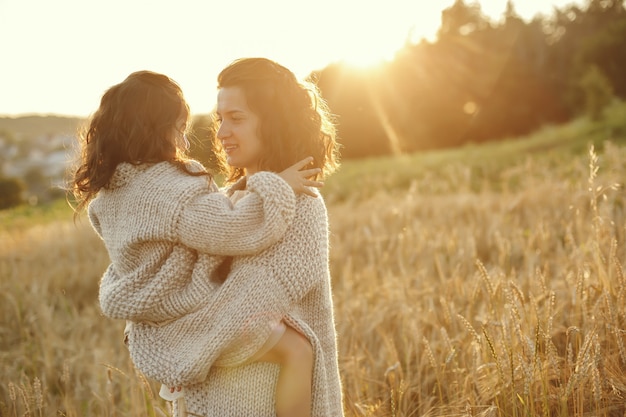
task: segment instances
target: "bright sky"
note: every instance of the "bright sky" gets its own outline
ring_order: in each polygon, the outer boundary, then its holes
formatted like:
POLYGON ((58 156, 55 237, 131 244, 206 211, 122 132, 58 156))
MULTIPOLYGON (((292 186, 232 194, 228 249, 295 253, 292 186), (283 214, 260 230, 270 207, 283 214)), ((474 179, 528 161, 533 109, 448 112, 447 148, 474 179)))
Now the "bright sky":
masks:
MULTIPOLYGON (((0 0, 0 116, 33 113, 87 116, 97 109, 101 95, 108 87, 121 81, 132 71, 147 69, 167 74, 181 84, 193 113, 208 113, 215 102, 215 79, 220 70, 234 59, 246 56, 266 56, 292 69, 300 78, 339 59, 362 65, 389 58, 409 40, 414 42, 423 37, 432 37, 439 27, 441 11, 455 0, 170 0, 0 0)), ((554 6, 561 7, 573 0, 516 0, 514 4, 519 15, 528 20, 538 13, 551 14, 554 6)), ((506 0, 480 0, 482 10, 489 16, 500 17, 505 8, 506 0)))

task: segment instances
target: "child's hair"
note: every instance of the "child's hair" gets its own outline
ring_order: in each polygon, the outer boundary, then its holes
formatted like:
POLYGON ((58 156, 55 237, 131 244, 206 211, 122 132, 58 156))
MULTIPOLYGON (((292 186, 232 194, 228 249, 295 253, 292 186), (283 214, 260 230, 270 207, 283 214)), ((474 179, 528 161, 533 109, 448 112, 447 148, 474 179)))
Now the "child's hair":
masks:
POLYGON ((190 114, 189 107, 178 84, 165 75, 149 71, 139 71, 131 74, 122 82, 109 88, 102 97, 99 108, 92 116, 86 129, 79 134, 80 150, 78 166, 74 172, 71 185, 73 193, 78 202, 77 211, 83 209, 100 190, 107 187, 118 164, 122 162, 137 164, 170 161, 189 173, 185 166, 186 157, 183 138, 190 114))
MULTIPOLYGON (((235 61, 221 71, 218 77, 218 88, 237 87, 241 88, 250 108, 259 118, 258 135, 263 144, 259 168, 263 170, 279 172, 310 155, 314 158, 312 165, 322 170, 317 179, 322 178, 334 172, 339 167, 338 146, 336 139, 336 130, 331 114, 316 85, 306 82, 299 82, 296 77, 290 70, 275 62, 265 58, 244 58, 235 61)), ((244 175, 243 168, 229 167, 228 182, 236 181, 244 175)), ((218 149, 222 149, 219 140, 214 134, 218 149)), ((225 157, 221 151, 217 157, 224 161, 225 157)), ((215 118, 215 133, 219 125, 217 118, 215 118)))

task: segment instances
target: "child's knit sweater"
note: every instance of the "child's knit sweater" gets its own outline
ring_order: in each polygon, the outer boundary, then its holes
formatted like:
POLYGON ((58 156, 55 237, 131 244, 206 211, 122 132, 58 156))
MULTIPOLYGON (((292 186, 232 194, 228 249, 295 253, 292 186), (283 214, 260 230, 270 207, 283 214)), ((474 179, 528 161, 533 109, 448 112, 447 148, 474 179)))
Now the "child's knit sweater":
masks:
MULTIPOLYGON (((192 313, 215 296, 220 283, 212 278, 224 255, 247 255, 257 253, 282 237, 294 214, 295 196, 289 185, 276 174, 262 172, 249 177, 249 185, 253 192, 234 205, 207 176, 191 176, 169 162, 155 164, 134 165, 126 163, 119 164, 108 187, 100 191, 89 207, 89 218, 96 231, 102 238, 112 262, 100 281, 99 300, 103 313, 110 317, 161 326, 192 313)), ((182 372, 175 378, 160 381, 177 385, 184 381, 204 379, 215 354, 219 356, 219 349, 206 358, 206 348, 198 358, 192 351, 175 365, 182 372), (195 368, 196 361, 207 361, 207 370, 195 368)), ((134 347, 139 353, 152 346, 141 346, 138 340, 131 345, 130 352, 136 366, 150 377, 157 376, 134 355, 134 347)), ((267 337, 271 331, 271 323, 266 323, 255 338, 267 337)), ((224 338, 241 338, 241 331, 235 329, 224 338)), ((190 162, 188 166, 194 171, 204 170, 199 163, 190 162)), ((260 348, 265 340, 260 340, 258 346, 252 346, 247 349, 260 348)))

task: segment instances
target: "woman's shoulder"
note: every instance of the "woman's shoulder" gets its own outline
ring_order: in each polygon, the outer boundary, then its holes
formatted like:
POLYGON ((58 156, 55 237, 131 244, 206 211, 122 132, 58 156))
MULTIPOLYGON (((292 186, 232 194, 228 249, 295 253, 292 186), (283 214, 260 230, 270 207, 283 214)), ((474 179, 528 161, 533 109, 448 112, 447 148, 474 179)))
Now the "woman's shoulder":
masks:
POLYGON ((302 216, 326 216, 326 206, 323 197, 318 190, 314 190, 317 196, 313 197, 308 195, 298 195, 296 201, 296 211, 302 216))
POLYGON ((297 199, 297 203, 302 205, 309 206, 316 206, 325 207, 325 201, 319 189, 314 187, 310 187, 310 189, 315 195, 315 197, 308 195, 302 194, 298 194, 297 199))

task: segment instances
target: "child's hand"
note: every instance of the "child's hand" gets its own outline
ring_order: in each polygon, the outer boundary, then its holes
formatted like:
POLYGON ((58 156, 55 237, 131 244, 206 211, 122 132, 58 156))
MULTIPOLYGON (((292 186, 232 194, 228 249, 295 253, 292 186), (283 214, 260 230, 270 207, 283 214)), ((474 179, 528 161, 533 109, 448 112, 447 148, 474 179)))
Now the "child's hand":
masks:
POLYGON ((291 166, 280 173, 278 175, 286 181, 292 188, 296 194, 306 194, 313 197, 317 196, 309 187, 321 188, 323 186, 323 182, 308 179, 322 171, 318 168, 302 169, 314 160, 311 156, 307 158, 302 160, 291 166))

